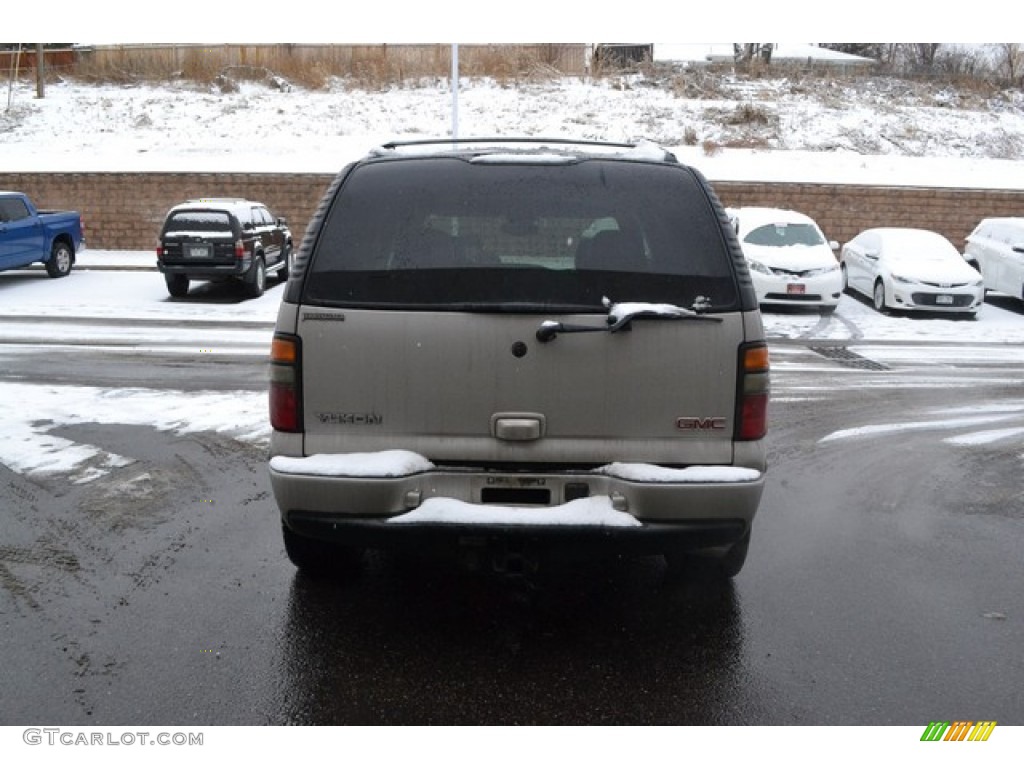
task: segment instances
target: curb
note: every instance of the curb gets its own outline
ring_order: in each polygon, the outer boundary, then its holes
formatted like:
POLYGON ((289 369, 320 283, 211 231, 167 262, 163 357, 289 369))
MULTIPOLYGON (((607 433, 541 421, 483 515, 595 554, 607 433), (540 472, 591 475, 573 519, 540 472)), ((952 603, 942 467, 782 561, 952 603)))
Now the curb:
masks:
MULTIPOLYGON (((73 271, 130 271, 153 272, 160 272, 155 266, 151 266, 139 264, 93 264, 83 263, 77 260, 73 266, 73 271)), ((45 266, 40 264, 33 264, 23 268, 29 271, 45 271, 45 266)))

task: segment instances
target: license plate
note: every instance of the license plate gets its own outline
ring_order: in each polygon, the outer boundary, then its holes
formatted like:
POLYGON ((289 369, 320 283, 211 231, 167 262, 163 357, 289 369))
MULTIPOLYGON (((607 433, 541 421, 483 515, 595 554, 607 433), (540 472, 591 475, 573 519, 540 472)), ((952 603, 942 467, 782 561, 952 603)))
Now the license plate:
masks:
POLYGON ((951 295, 936 295, 936 305, 952 305, 954 302, 954 297, 951 295))
POLYGON ((186 254, 188 258, 209 258, 211 255, 211 248, 207 245, 188 245, 186 248, 186 254))
POLYGON ((805 285, 801 284, 787 284, 787 294, 796 295, 801 295, 805 294, 806 289, 805 285))

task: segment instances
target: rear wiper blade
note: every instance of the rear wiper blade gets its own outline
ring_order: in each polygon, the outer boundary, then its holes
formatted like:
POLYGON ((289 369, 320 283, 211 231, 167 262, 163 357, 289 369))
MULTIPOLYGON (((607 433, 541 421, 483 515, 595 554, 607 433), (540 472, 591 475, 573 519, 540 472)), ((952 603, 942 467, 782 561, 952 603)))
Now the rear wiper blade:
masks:
POLYGON ((663 319, 687 319, 718 322, 722 321, 722 317, 705 315, 695 310, 668 304, 658 304, 635 302, 613 303, 605 297, 604 304, 609 310, 604 325, 577 325, 548 320, 542 322, 536 333, 536 338, 543 343, 551 341, 562 333, 608 332, 613 333, 629 329, 633 320, 639 317, 647 317, 663 319))

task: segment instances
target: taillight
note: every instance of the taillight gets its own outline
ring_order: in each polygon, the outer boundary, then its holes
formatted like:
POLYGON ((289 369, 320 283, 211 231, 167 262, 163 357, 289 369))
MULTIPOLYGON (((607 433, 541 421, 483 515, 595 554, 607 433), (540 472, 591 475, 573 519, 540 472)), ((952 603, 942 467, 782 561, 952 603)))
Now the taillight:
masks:
POLYGON ((737 440, 759 440, 767 434, 767 429, 769 390, 769 355, 767 345, 762 342, 740 345, 739 373, 737 388, 737 412, 735 436, 737 440))
POLYGON ((240 239, 235 241, 234 248, 234 255, 236 259, 243 259, 245 255, 245 250, 243 241, 240 239))
POLYGON ((158 259, 162 259, 164 255, 165 251, 162 244, 156 246, 156 254, 158 259))
POLYGON ((271 426, 274 430, 284 432, 302 432, 302 412, 300 370, 300 341, 298 337, 286 334, 275 334, 272 341, 271 354, 269 404, 271 426))

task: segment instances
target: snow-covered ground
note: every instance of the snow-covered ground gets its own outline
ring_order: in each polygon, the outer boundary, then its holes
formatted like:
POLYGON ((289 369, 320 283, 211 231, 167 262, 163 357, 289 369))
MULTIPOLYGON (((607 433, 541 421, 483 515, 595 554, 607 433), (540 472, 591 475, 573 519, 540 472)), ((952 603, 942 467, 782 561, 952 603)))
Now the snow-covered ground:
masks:
MULTIPOLYGON (((1024 153, 1024 95, 1014 90, 985 99, 948 89, 905 92, 889 81, 818 81, 813 90, 787 76, 754 80, 727 77, 716 84, 712 98, 689 98, 678 91, 688 75, 673 77, 621 76, 597 79, 570 78, 512 83, 461 77, 458 98, 459 137, 517 135, 618 141, 645 138, 674 150, 683 161, 696 165, 712 180, 772 180, 1020 189, 1024 153)), ((0 112, 0 168, 9 172, 200 171, 336 172, 345 163, 388 140, 451 136, 453 98, 446 78, 382 90, 363 90, 337 80, 327 90, 278 89, 264 83, 240 81, 236 93, 194 83, 90 85, 69 81, 48 85, 44 99, 37 99, 32 83, 16 83, 7 95, 10 106, 0 112)))

